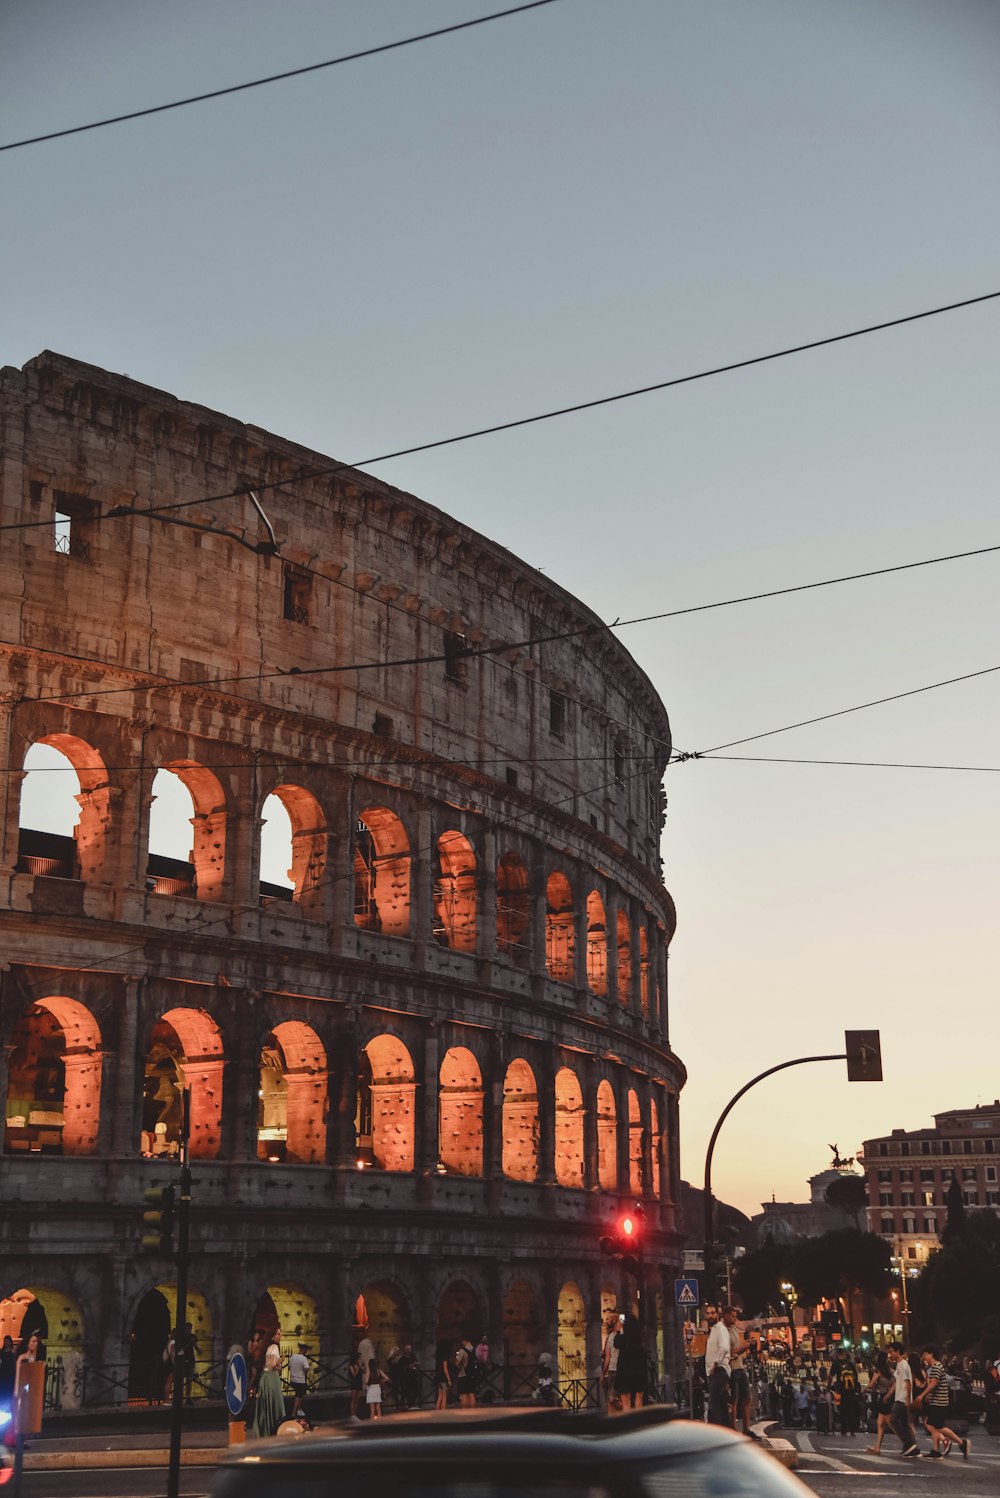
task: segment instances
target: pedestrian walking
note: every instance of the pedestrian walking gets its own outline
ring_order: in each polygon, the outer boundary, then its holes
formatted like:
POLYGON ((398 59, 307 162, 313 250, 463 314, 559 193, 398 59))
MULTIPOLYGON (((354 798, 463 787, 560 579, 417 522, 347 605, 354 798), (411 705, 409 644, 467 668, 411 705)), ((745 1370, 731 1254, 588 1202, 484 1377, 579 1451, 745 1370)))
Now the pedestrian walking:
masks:
POLYGON ((836 1379, 835 1388, 839 1397, 840 1433, 853 1438, 858 1433, 860 1422, 860 1399, 857 1370, 852 1362, 847 1362, 840 1369, 836 1379))
POLYGON ((380 1367, 376 1358, 372 1357, 369 1361, 367 1372, 366 1403, 371 1419, 378 1419, 382 1418, 382 1386, 389 1376, 380 1367))
POLYGON ((880 1351, 877 1355, 874 1364, 872 1377, 869 1383, 868 1394, 871 1404, 870 1418, 874 1420, 875 1443, 866 1449, 872 1454, 881 1454, 882 1443, 885 1436, 891 1429, 891 1414, 894 1395, 894 1381, 886 1353, 880 1351))
POLYGON ((460 1407, 474 1407, 476 1403, 475 1384, 475 1357, 473 1345, 468 1337, 463 1337, 455 1353, 455 1365, 457 1377, 457 1389, 460 1407))
POLYGON ((642 1407, 648 1391, 648 1367, 638 1319, 633 1314, 627 1314, 617 1336, 618 1358, 615 1377, 615 1389, 621 1400, 623 1411, 642 1407))
POLYGON ((731 1379, 731 1355, 732 1343, 728 1329, 735 1324, 737 1313, 733 1306, 724 1306, 721 1319, 711 1328, 705 1353, 706 1373, 708 1384, 708 1421, 712 1423, 732 1428, 733 1424, 730 1383, 731 1379))
POLYGON ((749 1378, 746 1369, 746 1356, 753 1344, 737 1326, 734 1320, 729 1329, 731 1346, 730 1363, 730 1396, 733 1408, 734 1426, 756 1441, 760 1439, 750 1426, 750 1407, 751 1399, 749 1378))
POLYGON ((939 1459, 946 1455, 952 1443, 961 1448, 963 1459, 968 1460, 970 1445, 968 1438, 958 1436, 947 1423, 950 1398, 948 1379, 936 1348, 928 1348, 920 1355, 926 1376, 923 1390, 914 1402, 921 1407, 925 1426, 932 1439, 932 1450, 926 1454, 930 1458, 939 1459))
POLYGON ((288 1375, 293 1393, 293 1401, 290 1419, 304 1414, 304 1402, 306 1397, 310 1365, 308 1344, 299 1343, 297 1351, 289 1356, 288 1363, 288 1375))
POLYGON ((276 1353, 273 1347, 269 1347, 265 1355, 265 1365, 258 1382, 257 1394, 252 1434, 259 1439, 274 1436, 285 1418, 284 1401, 280 1371, 280 1353, 276 1353))
POLYGON ((450 1351, 447 1342, 438 1342, 435 1360, 435 1373, 436 1395, 435 1410, 442 1411, 447 1410, 448 1400, 452 1385, 450 1366, 450 1351))
POLYGON ((615 1391, 615 1376, 618 1359, 617 1337, 623 1320, 614 1312, 608 1315, 605 1322, 605 1336, 602 1352, 601 1384, 604 1389, 606 1408, 621 1408, 620 1400, 615 1391))
POLYGON ((890 1346, 888 1355, 894 1381, 891 1425, 902 1444, 901 1456, 907 1458, 920 1456, 920 1448, 910 1421, 910 1410, 912 1406, 913 1379, 910 1365, 904 1354, 902 1344, 894 1341, 890 1346))

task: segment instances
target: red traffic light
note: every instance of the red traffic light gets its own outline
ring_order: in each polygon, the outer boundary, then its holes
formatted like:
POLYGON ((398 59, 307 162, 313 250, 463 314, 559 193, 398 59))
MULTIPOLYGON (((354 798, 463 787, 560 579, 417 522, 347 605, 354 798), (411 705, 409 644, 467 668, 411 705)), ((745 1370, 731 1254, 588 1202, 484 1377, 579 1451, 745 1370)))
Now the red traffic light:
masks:
POLYGON ((621 1219, 620 1226, 621 1234, 626 1238, 632 1238, 635 1234, 637 1225, 633 1217, 626 1215, 621 1219))

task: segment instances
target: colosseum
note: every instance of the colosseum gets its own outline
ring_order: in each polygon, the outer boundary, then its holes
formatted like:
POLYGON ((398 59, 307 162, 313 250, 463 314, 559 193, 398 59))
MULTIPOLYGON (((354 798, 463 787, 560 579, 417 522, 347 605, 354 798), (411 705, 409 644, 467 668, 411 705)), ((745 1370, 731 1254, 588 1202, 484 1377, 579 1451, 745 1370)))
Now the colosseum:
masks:
POLYGON ((163 1349, 177 1310, 174 1263, 140 1253, 144 1188, 177 1178, 183 1092, 190 1092, 192 1186, 189 1315, 198 1345, 193 1397, 217 1398, 227 1348, 280 1333, 285 1351, 307 1344, 321 1389, 342 1390, 350 1351, 367 1332, 382 1355, 408 1341, 428 1371, 439 1339, 487 1338, 498 1394, 523 1397, 541 1352, 555 1356, 565 1398, 592 1398, 605 1312, 637 1297, 638 1281, 599 1249, 608 1222, 641 1199, 647 1215, 641 1296, 650 1350, 668 1372, 679 1355, 672 1280, 680 1271, 678 1098, 686 1073, 668 1043, 667 950, 676 919, 659 858, 670 724, 650 681, 594 614, 534 568, 424 501, 288 441, 128 379, 50 352, 2 373, 2 807, 0 1090, 5 1106, 0 1334, 45 1336, 48 1408, 137 1404, 162 1397, 163 1349))

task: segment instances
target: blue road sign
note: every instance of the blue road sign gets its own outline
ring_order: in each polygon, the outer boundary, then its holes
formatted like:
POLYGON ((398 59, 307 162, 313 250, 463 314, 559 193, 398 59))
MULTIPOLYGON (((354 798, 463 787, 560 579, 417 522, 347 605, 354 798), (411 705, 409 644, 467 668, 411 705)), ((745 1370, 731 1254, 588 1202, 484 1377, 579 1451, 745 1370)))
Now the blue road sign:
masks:
POLYGON ((700 1297, 698 1280, 692 1278, 676 1278, 675 1283, 675 1305, 679 1307, 692 1308, 699 1306, 700 1297))
POLYGON ((248 1374, 246 1360, 242 1353, 237 1352, 232 1355, 227 1365, 225 1387, 227 1404, 231 1415, 237 1419, 242 1413, 246 1402, 248 1385, 248 1374))

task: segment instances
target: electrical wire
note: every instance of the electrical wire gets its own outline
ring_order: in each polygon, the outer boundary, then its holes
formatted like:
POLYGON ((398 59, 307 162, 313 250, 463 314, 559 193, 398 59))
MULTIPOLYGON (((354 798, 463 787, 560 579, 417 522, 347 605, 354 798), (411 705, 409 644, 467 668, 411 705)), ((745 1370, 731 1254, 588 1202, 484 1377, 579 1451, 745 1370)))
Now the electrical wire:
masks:
POLYGON ((323 61, 157 105, 148 107, 0 145, 0 152, 12 150, 91 131, 108 126, 169 111, 313 73, 347 63, 390 52, 424 41, 470 29, 494 21, 552 4, 555 0, 530 0, 524 3, 499 11, 371 47, 323 61))
MULTIPOLYGON (((999 290, 856 329, 624 391, 415 445, 351 463, 338 463, 314 469, 303 469, 296 476, 247 484, 217 494, 171 504, 138 508, 120 505, 93 517, 88 523, 95 524, 111 519, 140 518, 144 515, 207 506, 244 495, 250 490, 259 493, 348 471, 355 472, 376 464, 449 446, 608 405, 772 361, 1000 298, 999 290)), ((13 522, 0 525, 0 531, 29 529, 52 525, 50 520, 13 522)))
POLYGON ((868 767, 898 769, 982 773, 1000 773, 1000 766, 966 765, 828 759, 794 758, 755 756, 737 756, 713 753, 708 755, 681 756, 675 761, 695 759, 717 761, 827 766, 868 767))

